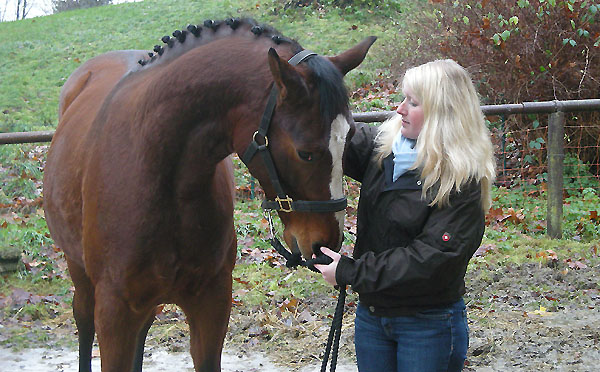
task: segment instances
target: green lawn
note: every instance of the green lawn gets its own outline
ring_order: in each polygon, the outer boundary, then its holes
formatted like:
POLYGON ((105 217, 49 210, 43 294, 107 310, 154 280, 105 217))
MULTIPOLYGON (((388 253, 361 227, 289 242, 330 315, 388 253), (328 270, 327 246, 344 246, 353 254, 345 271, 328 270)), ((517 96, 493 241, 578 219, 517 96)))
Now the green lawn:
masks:
POLYGON ((59 90, 71 72, 87 59, 107 51, 122 49, 142 49, 151 50, 161 37, 188 25, 201 23, 206 19, 224 19, 230 17, 252 17, 262 23, 270 24, 287 36, 296 39, 306 48, 325 55, 332 55, 344 50, 370 35, 378 36, 379 40, 371 50, 364 64, 347 77, 348 85, 355 86, 374 79, 390 65, 386 58, 386 49, 395 47, 391 42, 398 27, 394 25, 409 17, 411 2, 402 13, 396 11, 355 13, 334 8, 326 10, 316 10, 312 8, 294 8, 283 10, 282 1, 272 0, 237 1, 207 0, 198 1, 182 0, 146 0, 138 3, 129 3, 65 12, 48 16, 0 24, 0 132, 53 129, 56 125, 59 90))

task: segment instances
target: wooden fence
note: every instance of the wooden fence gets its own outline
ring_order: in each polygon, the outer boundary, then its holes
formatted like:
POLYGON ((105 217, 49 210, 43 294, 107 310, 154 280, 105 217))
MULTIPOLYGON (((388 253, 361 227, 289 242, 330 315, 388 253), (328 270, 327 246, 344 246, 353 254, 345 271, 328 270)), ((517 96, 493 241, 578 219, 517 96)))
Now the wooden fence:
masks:
MULTIPOLYGON (((562 234, 563 200, 564 140, 565 112, 600 111, 600 99, 579 100, 534 102, 526 102, 518 104, 490 105, 480 106, 485 115, 540 114, 549 114, 547 150, 548 172, 547 224, 547 235, 552 238, 561 238, 562 234)), ((54 131, 44 131, 40 132, 28 132, 0 133, 0 144, 8 144, 46 142, 51 141, 54 131)), ((382 122, 394 115, 394 111, 382 111, 379 112, 353 113, 353 119, 357 122, 382 122)))

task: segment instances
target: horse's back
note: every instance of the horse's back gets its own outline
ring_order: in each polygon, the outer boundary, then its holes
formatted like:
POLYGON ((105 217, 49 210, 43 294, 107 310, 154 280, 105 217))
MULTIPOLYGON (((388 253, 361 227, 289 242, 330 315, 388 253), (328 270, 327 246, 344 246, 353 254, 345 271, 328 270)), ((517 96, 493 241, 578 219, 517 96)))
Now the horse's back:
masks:
POLYGON ((140 67, 137 62, 141 58, 145 56, 146 52, 141 50, 124 50, 120 51, 111 51, 88 60, 73 72, 62 87, 59 99, 59 122, 62 118, 66 111, 76 99, 85 100, 85 97, 79 97, 85 90, 87 95, 93 94, 96 98, 100 99, 102 95, 105 96, 124 75, 129 72, 140 67))
POLYGON ((128 50, 109 52, 88 60, 72 73, 61 90, 59 106, 59 123, 51 144, 44 173, 44 192, 46 219, 50 230, 54 239, 70 258, 82 264, 81 257, 81 229, 82 221, 81 212, 82 204, 81 187, 87 148, 86 143, 87 134, 106 98, 121 78, 131 71, 139 67, 137 61, 145 55, 145 51, 128 50))

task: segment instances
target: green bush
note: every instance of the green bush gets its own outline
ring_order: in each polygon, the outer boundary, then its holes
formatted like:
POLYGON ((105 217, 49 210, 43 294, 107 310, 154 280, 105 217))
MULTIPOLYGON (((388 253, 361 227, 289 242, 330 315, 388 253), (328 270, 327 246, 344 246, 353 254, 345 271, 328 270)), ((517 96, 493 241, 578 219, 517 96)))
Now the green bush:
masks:
POLYGON ((570 195, 581 192, 586 189, 593 189, 600 190, 600 183, 596 177, 590 172, 590 165, 583 162, 574 154, 567 154, 564 159, 563 182, 563 186, 566 192, 570 195))
POLYGON ((112 0, 52 0, 52 7, 55 13, 75 9, 87 8, 104 5, 112 4, 112 0))
MULTIPOLYGON (((407 67, 438 58, 452 58, 469 70, 483 99, 483 104, 497 104, 539 101, 589 99, 599 97, 598 82, 600 78, 600 6, 597 1, 581 0, 533 0, 499 1, 480 0, 450 1, 434 0, 428 9, 414 19, 420 32, 400 34, 399 39, 409 39, 414 48, 410 50, 400 50, 395 58, 396 74, 400 76, 407 67)), ((598 112, 580 112, 566 116, 565 133, 572 149, 578 152, 579 159, 585 163, 597 164, 597 139, 600 135, 600 116, 598 112)), ((532 128, 537 120, 527 116, 517 115, 505 122, 507 131, 526 131, 532 128)), ((514 138, 524 152, 529 152, 531 138, 514 138)), ((590 170, 597 175, 600 170, 596 167, 590 170)))
POLYGON ((600 6, 591 1, 571 0, 564 1, 548 0, 491 1, 486 0, 468 0, 464 1, 436 1, 429 15, 422 15, 419 20, 422 31, 415 41, 425 49, 431 49, 426 58, 432 54, 452 58, 462 65, 471 68, 471 73, 479 85, 479 91, 490 104, 541 100, 595 98, 598 94, 598 80, 600 76, 600 64, 596 60, 600 47, 600 6))
MULTIPOLYGON (((509 189, 502 187, 494 187, 492 191, 493 205, 487 217, 489 225, 486 234, 488 239, 500 241, 506 241, 512 231, 531 236, 540 237, 545 236, 546 232, 547 206, 546 194, 541 186, 523 185, 509 189)), ((586 188, 581 191, 568 196, 564 200, 562 226, 563 238, 591 242, 598 241, 600 234, 600 219, 597 214, 600 210, 600 192, 593 188, 586 188)))
POLYGON ((600 198, 598 195, 598 191, 591 188, 586 188, 576 195, 567 197, 563 209, 563 233, 564 237, 571 239, 589 241, 593 241, 598 239, 600 235, 600 220, 597 213, 600 211, 600 198))

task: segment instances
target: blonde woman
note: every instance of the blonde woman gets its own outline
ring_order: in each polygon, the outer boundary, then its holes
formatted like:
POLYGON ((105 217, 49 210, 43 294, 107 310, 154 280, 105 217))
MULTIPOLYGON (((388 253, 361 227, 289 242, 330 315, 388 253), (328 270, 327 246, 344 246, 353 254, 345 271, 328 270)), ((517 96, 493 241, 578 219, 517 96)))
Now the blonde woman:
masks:
POLYGON ((465 292, 464 277, 468 262, 480 244, 484 231, 485 213, 490 207, 490 188, 495 176, 492 146, 474 86, 466 70, 451 60, 438 60, 407 70, 403 80, 403 92, 406 97, 397 110, 398 115, 378 127, 358 125, 345 154, 345 173, 362 183, 358 209, 356 242, 352 258, 340 255, 326 248, 321 248, 323 253, 333 258, 333 264, 316 266, 329 284, 351 285, 360 298, 355 321, 355 346, 359 372, 406 371, 462 371, 468 347, 468 330, 465 306, 462 296, 465 292))

